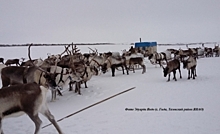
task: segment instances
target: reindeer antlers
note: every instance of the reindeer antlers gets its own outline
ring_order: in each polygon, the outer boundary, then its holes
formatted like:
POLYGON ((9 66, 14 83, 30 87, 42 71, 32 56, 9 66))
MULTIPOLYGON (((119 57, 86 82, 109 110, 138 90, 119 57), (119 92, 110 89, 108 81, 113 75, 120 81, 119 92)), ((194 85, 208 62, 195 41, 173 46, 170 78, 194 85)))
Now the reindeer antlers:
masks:
POLYGON ((98 51, 95 47, 95 50, 91 49, 93 48, 87 47, 96 54, 98 54, 98 51))
POLYGON ((28 54, 29 60, 30 60, 32 65, 34 66, 39 70, 46 73, 47 74, 48 74, 50 73, 40 67, 36 66, 35 65, 32 61, 30 54, 30 47, 34 44, 30 44, 28 48, 28 54))
POLYGON ((64 46, 65 48, 64 52, 61 53, 61 55, 65 53, 66 51, 68 55, 72 55, 77 53, 81 50, 77 48, 77 46, 72 43, 72 44, 67 45, 69 46, 64 46), (70 46, 72 47, 72 50, 69 50, 70 46))
MULTIPOLYGON (((34 44, 30 44, 28 48, 28 56, 30 61, 32 61, 31 57, 30 56, 30 47, 34 44)), ((31 62, 33 66, 35 66, 33 62, 31 62)))
POLYGON ((79 52, 80 50, 80 48, 79 50, 75 44, 73 48, 73 42, 72 44, 72 52, 73 54, 79 52))

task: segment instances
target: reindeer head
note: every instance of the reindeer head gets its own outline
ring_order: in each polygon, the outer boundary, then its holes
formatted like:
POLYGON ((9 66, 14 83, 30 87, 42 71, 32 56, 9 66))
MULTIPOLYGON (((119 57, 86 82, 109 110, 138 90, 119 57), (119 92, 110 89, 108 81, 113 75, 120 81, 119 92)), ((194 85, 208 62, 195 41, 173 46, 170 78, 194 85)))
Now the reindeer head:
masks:
POLYGON ((188 63, 190 62, 186 60, 184 60, 182 61, 184 70, 186 68, 188 63))
POLYGON ((57 73, 51 74, 53 73, 45 73, 44 76, 45 80, 46 78, 46 83, 47 83, 49 87, 54 88, 57 86, 55 79, 56 80, 57 73))

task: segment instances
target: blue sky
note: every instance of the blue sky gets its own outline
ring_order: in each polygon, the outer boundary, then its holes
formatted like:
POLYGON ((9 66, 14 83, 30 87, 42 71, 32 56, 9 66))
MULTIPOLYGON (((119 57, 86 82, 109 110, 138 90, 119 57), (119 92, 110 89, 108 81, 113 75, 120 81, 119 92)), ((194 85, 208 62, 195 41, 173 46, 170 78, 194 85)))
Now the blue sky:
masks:
POLYGON ((220 0, 61 0, 1 0, 0 9, 0 44, 29 43, 95 43, 100 42, 123 43, 132 43, 138 41, 141 37, 143 41, 156 41, 159 43, 180 43, 203 42, 209 41, 218 42, 220 41, 220 0))

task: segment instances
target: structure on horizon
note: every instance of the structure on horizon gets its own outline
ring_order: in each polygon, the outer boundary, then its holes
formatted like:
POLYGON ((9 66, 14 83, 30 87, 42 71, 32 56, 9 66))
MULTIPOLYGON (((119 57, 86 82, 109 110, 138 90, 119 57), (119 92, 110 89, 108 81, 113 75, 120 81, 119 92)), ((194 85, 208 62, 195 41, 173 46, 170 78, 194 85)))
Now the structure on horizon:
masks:
POLYGON ((135 48, 141 49, 142 50, 147 51, 151 53, 157 52, 157 42, 141 42, 141 40, 140 38, 140 42, 136 42, 135 44, 135 48))

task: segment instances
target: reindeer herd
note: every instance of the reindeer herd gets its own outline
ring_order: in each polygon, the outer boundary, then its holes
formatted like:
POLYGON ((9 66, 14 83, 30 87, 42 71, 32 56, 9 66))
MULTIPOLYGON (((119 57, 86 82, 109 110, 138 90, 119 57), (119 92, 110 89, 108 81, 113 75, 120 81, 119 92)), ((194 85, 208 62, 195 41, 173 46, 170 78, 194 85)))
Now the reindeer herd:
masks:
POLYGON ((185 50, 168 49, 164 52, 158 53, 157 52, 148 54, 137 51, 134 49, 128 51, 124 50, 122 54, 118 52, 114 52, 98 53, 97 49, 94 50, 89 48, 93 53, 81 53, 76 45, 70 44, 72 45, 64 46, 64 51, 60 54, 54 55, 50 55, 45 59, 31 59, 31 44, 28 48, 28 55, 29 59, 26 61, 23 60, 20 65, 19 59, 10 59, 4 62, 4 58, 0 58, 0 66, 2 85, 2 89, 0 89, 0 133, 3 134, 3 130, 1 128, 1 120, 6 117, 22 112, 27 114, 35 124, 35 134, 39 133, 41 121, 37 114, 40 113, 45 115, 54 126, 60 134, 62 134, 62 132, 48 108, 46 104, 46 93, 50 88, 52 96, 51 101, 55 101, 57 93, 62 96, 62 89, 65 85, 69 85, 69 91, 73 91, 73 84, 75 87, 75 92, 81 95, 81 84, 85 84, 85 88, 88 88, 87 82, 91 79, 93 75, 99 75, 101 72, 104 73, 111 69, 112 77, 116 77, 116 70, 120 70, 124 74, 129 75, 129 71, 133 71, 135 74, 135 66, 138 65, 142 68, 142 74, 146 73, 146 66, 143 59, 147 56, 151 64, 159 64, 163 69, 164 77, 168 76, 168 81, 170 81, 170 75, 173 71, 173 78, 176 82, 176 70, 178 70, 181 78, 182 78, 181 71, 181 63, 183 64, 183 68, 188 70, 188 79, 193 78, 194 80, 197 75, 196 73, 197 59, 201 56, 210 57, 214 55, 218 58, 219 54, 219 46, 215 46, 215 49, 205 48, 189 48, 185 50), (164 67, 165 63, 167 67, 164 67))
POLYGON ((176 76, 176 70, 178 70, 179 71, 180 79, 182 78, 181 71, 181 62, 183 65, 183 69, 187 69, 188 71, 188 79, 193 78, 191 79, 195 79, 195 77, 197 77, 196 71, 197 63, 197 59, 199 59, 199 57, 211 57, 216 56, 214 57, 219 57, 220 50, 219 45, 215 45, 214 48, 212 48, 204 47, 204 43, 202 46, 203 47, 192 48, 188 48, 188 46, 187 45, 187 50, 178 49, 180 50, 174 49, 168 49, 165 51, 160 53, 154 52, 156 53, 149 54, 148 58, 152 64, 159 64, 163 69, 164 76, 165 78, 168 74, 168 80, 166 81, 170 81, 170 75, 171 71, 173 74, 173 78, 176 82, 177 81, 176 76), (166 64, 166 67, 163 66, 163 64, 166 64), (162 62, 165 61, 166 63, 162 62))
MULTIPOLYGON (((73 91, 73 85, 75 85, 75 92, 81 95, 81 84, 83 84, 84 82, 85 88, 88 88, 87 82, 91 79, 93 75, 98 75, 101 71, 104 73, 111 69, 113 78, 115 75, 115 71, 118 70, 118 67, 121 67, 124 75, 124 69, 128 75, 130 70, 135 64, 139 64, 144 68, 142 73, 146 73, 146 67, 144 64, 143 56, 132 57, 131 53, 127 52, 122 56, 117 52, 108 52, 100 54, 95 50, 89 48, 93 53, 86 53, 82 54, 78 48, 72 44, 65 47, 65 51, 60 54, 54 55, 50 55, 45 59, 31 59, 31 44, 28 48, 28 55, 29 59, 26 61, 23 60, 21 64, 19 63, 19 59, 11 59, 4 62, 4 58, 0 58, 1 65, 0 68, 2 85, 2 89, 0 89, 0 133, 3 134, 3 130, 1 128, 1 122, 3 118, 12 116, 19 113, 26 113, 31 119, 35 124, 35 134, 39 133, 41 121, 38 115, 40 113, 46 116, 51 122, 55 127, 60 134, 62 133, 61 129, 56 122, 53 116, 50 112, 46 104, 46 93, 50 88, 52 96, 51 101, 55 100, 57 94, 62 95, 61 89, 66 85, 69 85, 69 91, 73 91)), ((134 73, 134 67, 133 70, 134 73)))

